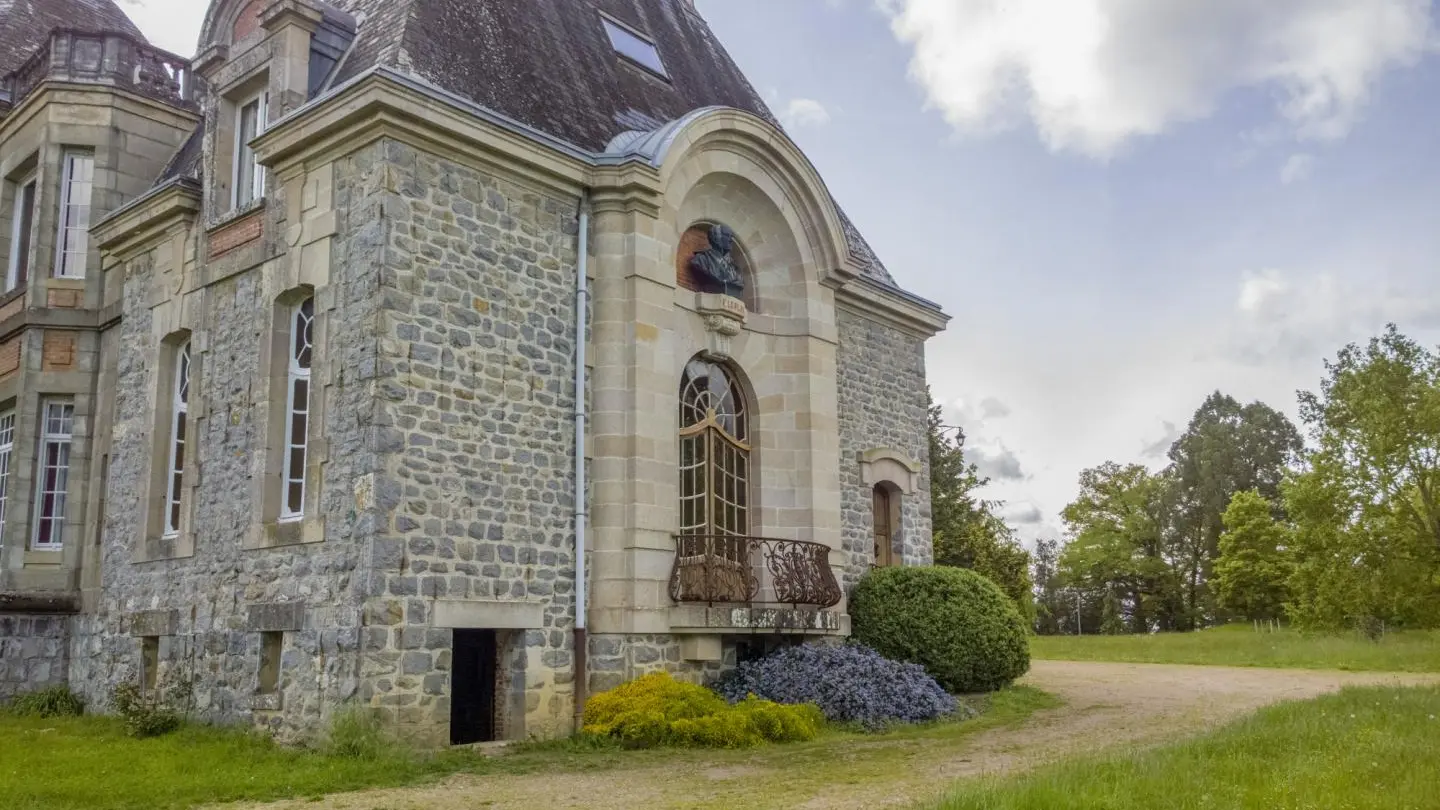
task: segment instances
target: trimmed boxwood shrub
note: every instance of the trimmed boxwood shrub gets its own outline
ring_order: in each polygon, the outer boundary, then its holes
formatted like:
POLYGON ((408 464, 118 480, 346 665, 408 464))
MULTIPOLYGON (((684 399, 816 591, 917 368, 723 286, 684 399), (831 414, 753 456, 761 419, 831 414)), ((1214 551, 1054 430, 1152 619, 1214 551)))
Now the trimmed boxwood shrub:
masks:
POLYGON ((989 692, 1004 687, 1028 671, 1030 661, 1026 626, 1013 602, 993 582, 970 570, 948 567, 888 567, 871 570, 856 587, 849 602, 854 638, 887 657, 919 664, 951 693, 989 692))
POLYGON ((784 704, 811 703, 817 705, 829 721, 857 724, 874 731, 896 722, 923 722, 954 714, 959 703, 918 665, 890 660, 869 648, 857 644, 835 647, 808 644, 780 649, 761 659, 744 662, 720 679, 713 687, 722 697, 734 703, 750 695, 784 704))
POLYGON ((659 746, 741 748, 769 742, 807 741, 814 738, 825 722, 822 713, 813 705, 786 706, 756 698, 747 699, 733 706, 705 687, 676 681, 667 673, 658 671, 608 691, 595 694, 585 703, 583 733, 614 739, 626 748, 651 748, 659 746))

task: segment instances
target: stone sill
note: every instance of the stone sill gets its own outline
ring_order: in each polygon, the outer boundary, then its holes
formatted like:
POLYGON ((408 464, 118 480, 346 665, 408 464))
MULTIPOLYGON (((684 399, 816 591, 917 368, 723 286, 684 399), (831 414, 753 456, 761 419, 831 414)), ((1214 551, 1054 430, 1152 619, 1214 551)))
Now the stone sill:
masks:
POLYGON ((80 602, 78 594, 70 592, 60 592, 42 593, 0 592, 0 613, 57 614, 74 614, 80 612, 80 602))
POLYGON ((821 610, 812 608, 776 607, 677 605, 670 608, 669 619, 671 632, 676 634, 699 633, 750 633, 761 630, 779 633, 788 632, 808 634, 849 636, 850 632, 850 617, 846 614, 831 610, 821 610))

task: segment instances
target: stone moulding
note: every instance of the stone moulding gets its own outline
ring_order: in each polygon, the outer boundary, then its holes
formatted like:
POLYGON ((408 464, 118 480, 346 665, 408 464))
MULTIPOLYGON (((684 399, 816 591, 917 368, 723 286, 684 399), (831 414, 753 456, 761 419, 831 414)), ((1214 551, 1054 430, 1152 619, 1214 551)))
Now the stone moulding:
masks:
POLYGON ((849 631, 849 616, 838 611, 783 607, 764 608, 713 606, 680 606, 671 608, 670 615, 671 632, 677 633, 743 631, 764 631, 778 633, 811 633, 827 635, 847 635, 849 631))
POLYGON ((179 614, 178 609, 160 610, 149 610, 132 612, 126 618, 126 624, 132 637, 156 636, 171 636, 176 634, 179 622, 179 614))
POLYGON ((730 358, 732 350, 732 339, 740 334, 746 325, 748 310, 743 301, 734 297, 717 293, 696 293, 696 310, 704 321, 709 340, 708 353, 713 359, 725 360, 730 358))
POLYGON ((9 613, 44 614, 71 614, 78 613, 80 609, 80 601, 78 595, 70 593, 0 593, 0 614, 9 613))
POLYGON ((891 448, 876 448, 861 452, 859 461, 861 468, 861 480, 864 485, 871 486, 887 481, 895 484, 903 494, 914 494, 917 488, 918 478, 922 468, 919 462, 914 461, 901 451, 891 448))

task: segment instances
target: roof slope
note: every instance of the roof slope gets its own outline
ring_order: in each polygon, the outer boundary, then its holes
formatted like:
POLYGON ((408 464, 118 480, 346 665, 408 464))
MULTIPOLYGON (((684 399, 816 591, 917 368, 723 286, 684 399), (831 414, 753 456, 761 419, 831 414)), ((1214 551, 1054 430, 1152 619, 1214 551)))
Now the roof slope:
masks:
POLYGON ((92 32, 113 32, 126 34, 142 41, 146 41, 142 33, 113 0, 0 0, 0 76, 10 73, 24 64, 47 39, 53 30, 60 28, 92 32))
MULTIPOLYGON (((689 0, 329 0, 362 20, 337 84, 379 64, 393 67, 587 150, 599 152, 621 132, 654 130, 701 107, 726 106, 750 112, 781 128, 779 122, 699 14, 688 8, 689 0), (653 39, 669 76, 667 82, 617 55, 599 19, 602 12, 653 39)), ((894 287, 894 280, 843 211, 839 212, 852 250, 871 279, 894 287)))

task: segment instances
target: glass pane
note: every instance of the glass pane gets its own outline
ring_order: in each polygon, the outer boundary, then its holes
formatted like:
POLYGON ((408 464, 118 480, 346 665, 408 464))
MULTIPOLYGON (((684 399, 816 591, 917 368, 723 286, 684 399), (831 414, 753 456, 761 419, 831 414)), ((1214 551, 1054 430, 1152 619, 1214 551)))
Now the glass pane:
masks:
POLYGON ((305 413, 298 412, 292 414, 290 441, 292 445, 302 446, 305 444, 306 434, 307 417, 305 413))
POLYGON ((663 76, 666 72, 655 45, 607 19, 604 24, 614 49, 622 55, 663 76))
POLYGON ((303 484, 299 482, 291 482, 287 488, 287 509, 290 514, 300 514, 303 510, 303 484))
POLYGON ((294 382, 292 411, 297 411, 304 412, 308 411, 308 381, 304 379, 299 379, 294 382))
POLYGON ((304 447, 295 447, 290 449, 287 473, 289 478, 297 480, 302 479, 306 460, 306 452, 304 447))

